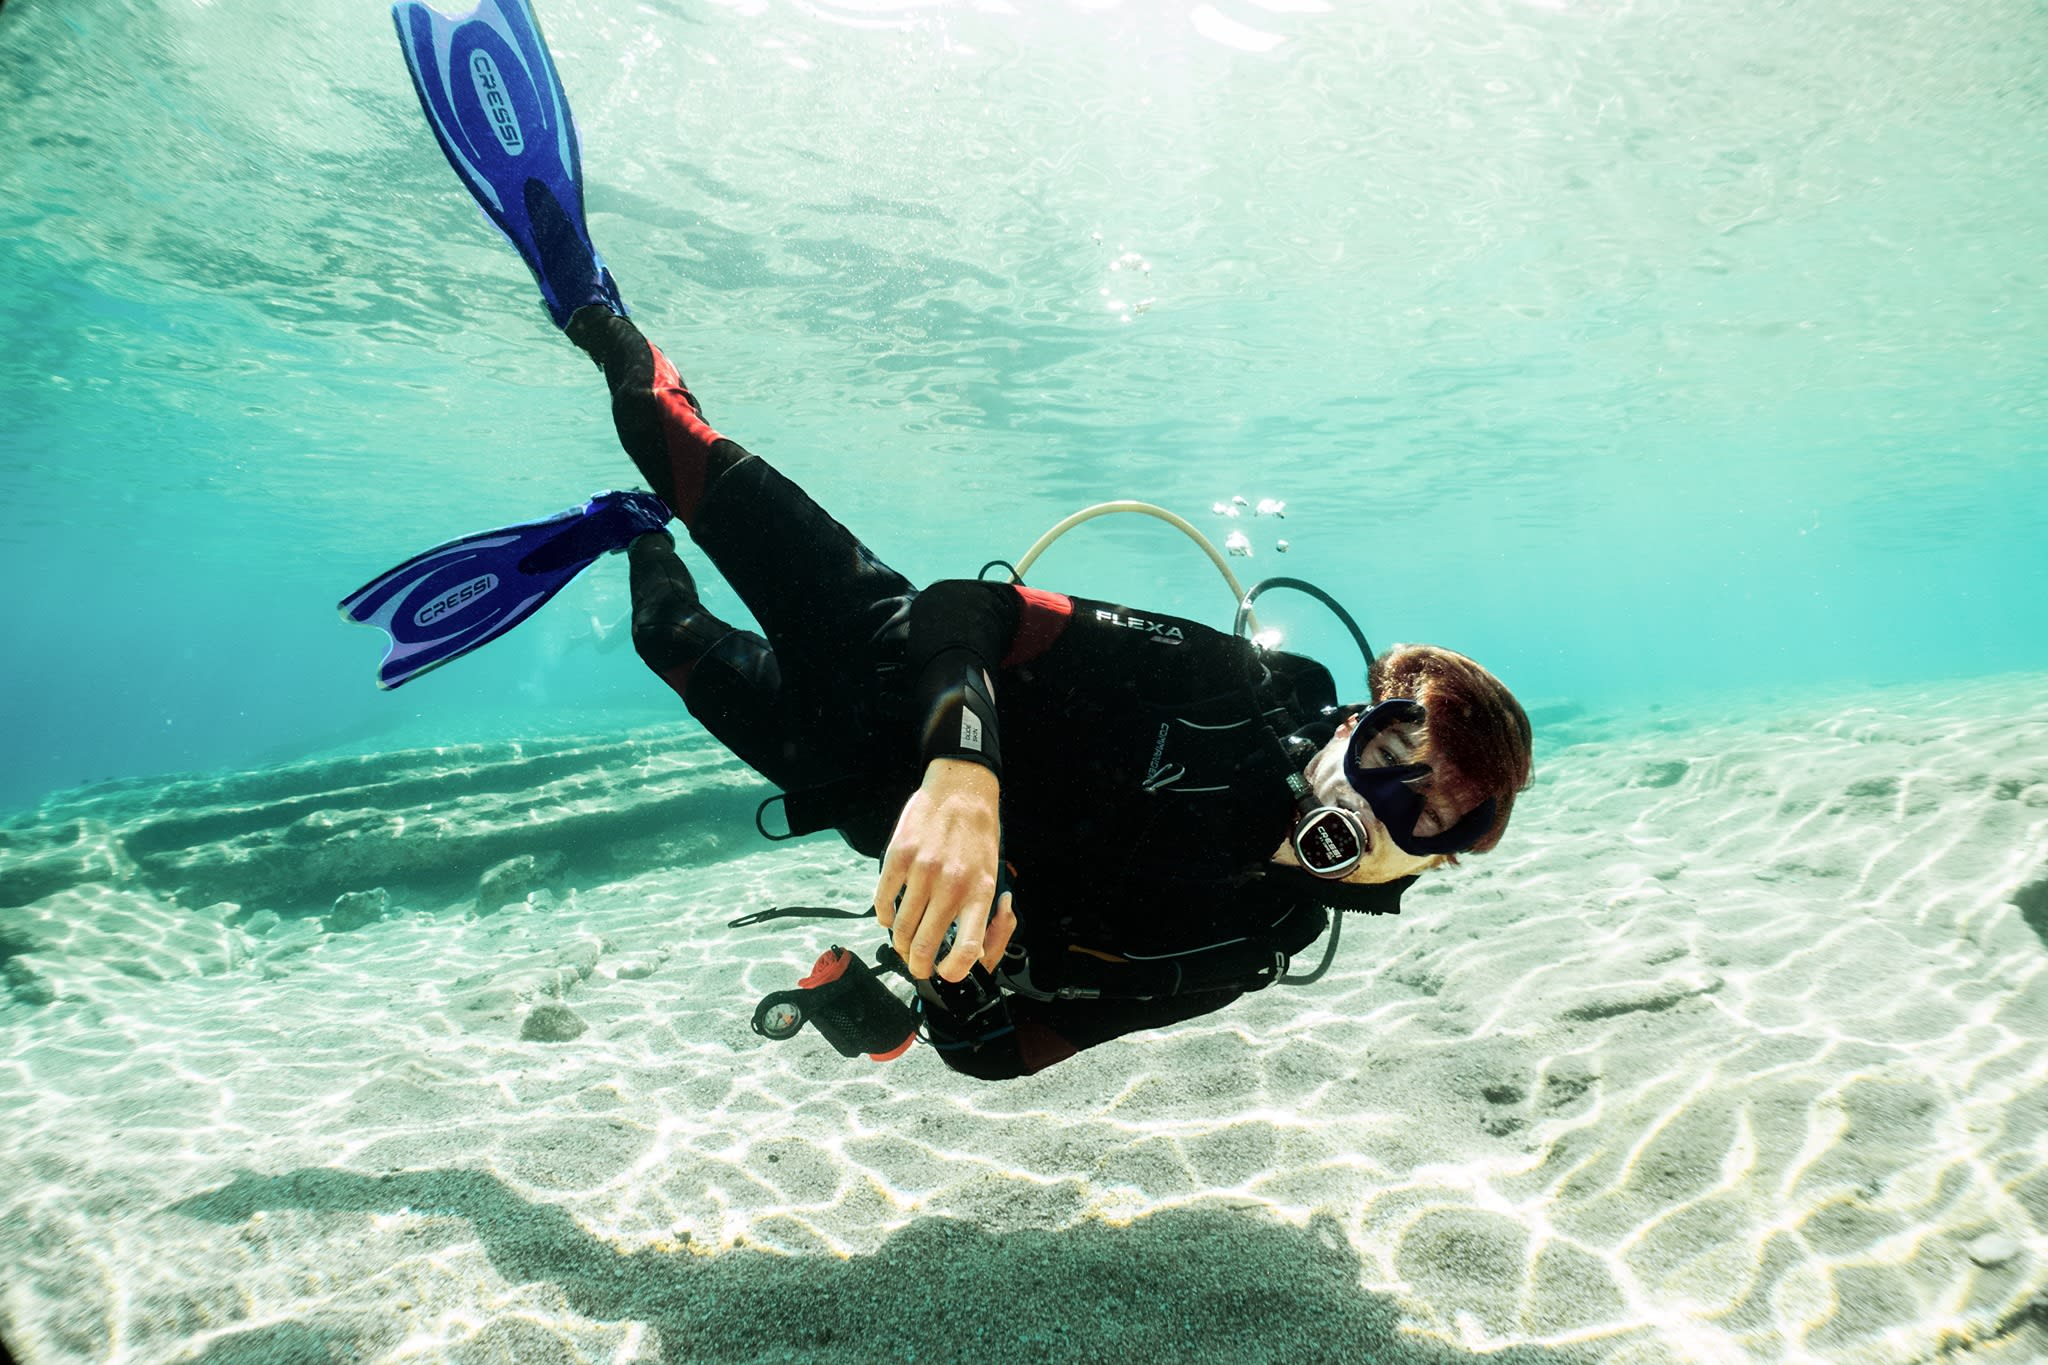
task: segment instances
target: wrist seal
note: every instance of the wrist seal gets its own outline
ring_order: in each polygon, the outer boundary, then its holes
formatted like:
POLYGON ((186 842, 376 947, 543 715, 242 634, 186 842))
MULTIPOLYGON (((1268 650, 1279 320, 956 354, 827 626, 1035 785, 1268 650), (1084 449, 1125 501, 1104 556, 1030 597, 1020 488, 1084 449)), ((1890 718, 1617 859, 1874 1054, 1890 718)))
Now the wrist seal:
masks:
POLYGON ((990 680, 968 650, 950 650, 934 659, 924 670, 920 754, 924 767, 938 759, 961 759, 980 763, 1000 777, 1002 771, 999 730, 990 680))

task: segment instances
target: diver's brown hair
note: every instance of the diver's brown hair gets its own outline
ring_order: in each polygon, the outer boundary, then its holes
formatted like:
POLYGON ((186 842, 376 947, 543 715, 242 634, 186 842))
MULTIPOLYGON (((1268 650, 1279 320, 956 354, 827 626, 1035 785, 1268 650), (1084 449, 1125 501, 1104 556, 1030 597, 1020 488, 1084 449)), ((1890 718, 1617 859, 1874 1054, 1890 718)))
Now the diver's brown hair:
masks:
POLYGON ((1491 796, 1497 803, 1493 823, 1470 851, 1484 852, 1496 847, 1505 831, 1518 793, 1531 785, 1533 732, 1524 709, 1497 678, 1469 657, 1428 645, 1397 645, 1374 660, 1368 677, 1375 702, 1402 696, 1421 702, 1428 712, 1427 736, 1416 759, 1433 764, 1435 789, 1467 810, 1491 796))

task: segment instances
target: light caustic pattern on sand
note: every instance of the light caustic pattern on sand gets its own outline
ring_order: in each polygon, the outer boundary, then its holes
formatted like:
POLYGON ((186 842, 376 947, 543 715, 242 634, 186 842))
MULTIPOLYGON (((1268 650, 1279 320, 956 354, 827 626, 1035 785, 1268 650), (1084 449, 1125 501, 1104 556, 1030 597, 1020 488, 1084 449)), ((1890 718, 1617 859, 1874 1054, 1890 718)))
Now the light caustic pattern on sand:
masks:
POLYGON ((1540 714, 1541 772, 1503 849, 1418 886, 1398 919, 1353 922, 1335 969, 1314 988, 1267 991, 1193 1024, 1110 1043, 1036 1077, 992 1088, 956 1078, 922 1045, 889 1066, 843 1061, 811 1035, 770 1046, 746 1027, 754 1001, 800 976, 827 941, 874 947, 873 925, 722 924, 766 904, 858 904, 873 871, 829 843, 761 852, 741 830, 753 790, 687 738, 450 752, 72 800, 4 845, 0 886, 34 898, 0 913, 13 1000, 0 1008, 0 1272, 15 1333, 39 1356, 165 1359, 268 1324, 305 1324, 371 1359, 425 1358, 468 1341, 630 1360, 658 1350, 646 1306, 741 1245, 806 1257, 862 1257, 935 1216, 1007 1236, 1204 1206, 1308 1228, 1356 1258, 1362 1289, 1396 1296, 1407 1331, 1476 1349, 1530 1343, 1613 1361, 1915 1361, 1949 1344, 1986 1361, 2023 1358, 2048 1268, 2048 688, 2030 678, 1635 721, 1540 714), (659 871, 562 878, 498 910, 396 889, 387 916, 347 931, 292 916, 290 868, 430 869, 436 859, 480 866, 506 851, 511 843, 586 869, 603 856, 659 871))
POLYGON ((2018 907, 2048 880, 2048 712, 2026 689, 1850 698, 1832 713, 1783 715, 1764 705, 1719 726, 1693 717, 1647 737, 1554 750, 1515 848, 1442 896, 1449 909, 1333 1014, 1371 1010, 1382 988, 1409 985, 1421 999, 1381 1007, 1381 1027, 1440 1039, 1403 1052, 1494 1107, 1490 1122, 1517 1147, 1375 1198, 1358 1226, 1400 1279, 1424 1288, 1438 1323, 1474 1344, 1526 1339, 1572 1311, 1649 1330, 1653 1341, 1621 1352, 1631 1358, 1896 1360, 2013 1331, 2039 1284, 2048 1195, 2040 1082, 2048 1068, 2048 950, 2018 907), (1463 1245, 1458 1270, 1423 1253, 1430 1243, 1463 1245), (1426 1062, 1432 1046, 1458 1060, 1426 1062))

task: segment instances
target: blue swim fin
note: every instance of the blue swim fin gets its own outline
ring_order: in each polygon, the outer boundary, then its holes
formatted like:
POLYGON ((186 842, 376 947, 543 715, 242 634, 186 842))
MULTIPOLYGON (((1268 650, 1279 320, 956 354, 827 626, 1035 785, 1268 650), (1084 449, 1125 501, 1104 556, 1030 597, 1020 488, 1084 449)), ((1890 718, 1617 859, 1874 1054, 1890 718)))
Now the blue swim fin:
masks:
POLYGON ((539 283, 543 301, 558 329, 580 308, 595 302, 623 315, 628 311, 587 230, 581 179, 579 141, 566 96, 528 0, 482 0, 471 13, 452 19, 414 0, 400 0, 391 11, 423 111, 448 161, 487 217, 519 252, 539 283))
POLYGON ((368 583, 338 604, 344 620, 381 627, 392 639, 376 678, 380 688, 390 689, 490 641, 526 619, 589 564, 608 552, 625 548, 640 534, 661 529, 671 517, 669 507, 651 493, 613 490, 541 521, 476 533, 427 550, 368 583))

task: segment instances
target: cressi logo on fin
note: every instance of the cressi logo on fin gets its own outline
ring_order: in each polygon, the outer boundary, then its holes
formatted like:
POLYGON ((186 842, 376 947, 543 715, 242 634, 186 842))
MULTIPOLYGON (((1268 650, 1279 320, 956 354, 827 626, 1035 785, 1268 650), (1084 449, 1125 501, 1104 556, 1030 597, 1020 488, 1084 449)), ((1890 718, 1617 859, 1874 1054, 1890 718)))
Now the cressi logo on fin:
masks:
POLYGON ((524 151, 524 135, 516 113, 506 91, 504 80, 495 62, 488 52, 479 49, 470 54, 470 73, 477 97, 507 155, 517 156, 524 151))
POLYGON ((499 580, 496 575, 487 574, 440 594, 413 614, 413 623, 416 627, 425 628, 487 594, 497 587, 499 580))
POLYGON ((346 620, 380 627, 391 639, 377 677, 380 687, 391 688, 476 648, 526 620, 584 568, 609 551, 625 549, 636 536, 659 529, 670 519, 670 509, 651 493, 615 490, 597 495, 584 504, 536 521, 477 533, 438 545, 379 575, 337 604, 346 620))

